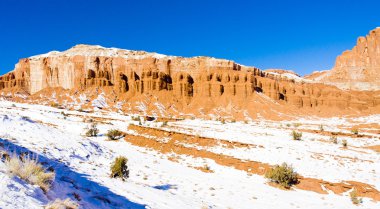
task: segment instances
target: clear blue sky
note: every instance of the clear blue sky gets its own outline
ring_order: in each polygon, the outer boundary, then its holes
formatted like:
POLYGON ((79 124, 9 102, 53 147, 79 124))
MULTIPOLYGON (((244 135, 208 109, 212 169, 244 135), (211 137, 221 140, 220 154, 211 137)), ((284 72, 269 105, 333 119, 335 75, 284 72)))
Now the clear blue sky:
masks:
POLYGON ((272 1, 268 0, 254 1, 230 0, 232 1, 216 0, 171 1, 163 0, 140 1, 92 0, 0 0, 0 75, 13 69, 19 58, 27 57, 53 50, 65 50, 79 43, 92 44, 129 49, 151 51, 170 55, 189 56, 203 55, 229 59, 245 65, 256 66, 263 69, 270 68, 292 69, 303 75, 316 70, 330 69, 334 64, 336 56, 346 49, 351 49, 355 44, 357 37, 365 35, 371 30, 380 25, 380 0, 350 0, 342 1, 326 0, 272 1))

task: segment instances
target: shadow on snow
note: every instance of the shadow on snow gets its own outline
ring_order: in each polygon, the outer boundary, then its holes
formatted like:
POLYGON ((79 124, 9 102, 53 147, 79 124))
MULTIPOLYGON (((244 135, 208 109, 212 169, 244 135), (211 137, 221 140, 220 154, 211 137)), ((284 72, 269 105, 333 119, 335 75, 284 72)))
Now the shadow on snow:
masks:
POLYGON ((145 205, 132 202, 126 198, 112 192, 108 188, 88 179, 88 175, 79 173, 73 170, 63 163, 53 159, 50 159, 42 155, 36 153, 24 147, 15 144, 5 139, 0 138, 0 143, 7 152, 16 154, 27 153, 38 159, 38 161, 46 167, 51 167, 55 170, 56 176, 52 188, 46 194, 51 201, 57 198, 63 199, 70 198, 77 201, 81 206, 83 208, 127 208, 140 209, 145 208, 145 205))

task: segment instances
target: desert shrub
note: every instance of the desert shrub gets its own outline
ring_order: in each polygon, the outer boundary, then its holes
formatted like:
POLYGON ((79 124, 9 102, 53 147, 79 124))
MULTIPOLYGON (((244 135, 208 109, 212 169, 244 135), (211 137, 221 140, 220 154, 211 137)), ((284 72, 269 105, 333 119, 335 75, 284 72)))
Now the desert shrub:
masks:
POLYGON ((14 104, 12 104, 12 107, 16 107, 16 105, 14 104))
POLYGON ((32 122, 31 118, 27 116, 21 116, 21 118, 22 120, 32 122))
POLYGON ((203 167, 204 170, 207 171, 211 171, 211 169, 209 165, 205 164, 203 167))
POLYGON ((164 127, 168 125, 168 121, 163 121, 161 125, 161 127, 164 127))
POLYGON ((91 118, 83 118, 82 122, 91 123, 93 123, 95 121, 91 118))
POLYGON ((293 126, 297 128, 298 127, 302 125, 301 123, 294 123, 293 126))
POLYGON ((342 144, 344 148, 347 148, 348 142, 347 144, 347 140, 342 140, 342 144))
POLYGON ((298 131, 293 130, 291 134, 293 140, 301 140, 302 136, 302 133, 300 132, 296 132, 298 131))
POLYGON ((29 183, 34 185, 38 185, 43 191, 47 192, 55 178, 55 173, 46 171, 46 170, 42 165, 38 163, 37 159, 34 159, 27 155, 21 158, 15 154, 14 154, 5 161, 8 171, 11 175, 15 175, 29 183))
POLYGON ((9 156, 8 152, 4 151, 0 151, 0 159, 3 161, 9 160, 10 158, 10 154, 9 156))
POLYGON ((352 129, 351 132, 356 135, 360 134, 359 133, 359 130, 357 129, 352 129))
POLYGON ((109 140, 116 140, 122 137, 123 135, 124 134, 120 131, 116 129, 112 129, 108 131, 106 135, 107 136, 109 140))
POLYGON ((337 136, 334 135, 330 137, 330 141, 335 144, 339 143, 338 142, 337 136))
POLYGON ((134 121, 140 121, 140 116, 133 116, 130 118, 134 121))
POLYGON ((51 107, 58 107, 60 105, 57 103, 53 102, 49 105, 51 105, 51 107))
POLYGON ((57 199, 45 206, 45 209, 75 209, 79 208, 79 204, 74 201, 68 198, 64 200, 62 200, 58 198, 59 199, 57 199))
POLYGON ((96 123, 92 123, 86 132, 86 136, 89 137, 93 137, 97 136, 98 132, 99 134, 99 128, 98 130, 97 125, 96 123))
POLYGON ((129 170, 127 164, 128 160, 126 157, 120 156, 115 159, 111 166, 111 178, 120 178, 124 181, 125 180, 129 177, 129 170))
POLYGON ((319 129, 322 133, 324 130, 324 126, 322 124, 319 126, 319 129))
POLYGON ((287 165, 288 164, 284 163, 281 165, 276 165, 265 173, 265 177, 269 179, 273 182, 282 186, 285 188, 289 188, 293 185, 298 183, 298 174, 295 172, 294 171, 292 167, 287 165))
POLYGON ((358 198, 356 189, 355 189, 349 193, 350 195, 350 196, 352 203, 357 205, 358 204, 362 203, 362 198, 358 198))

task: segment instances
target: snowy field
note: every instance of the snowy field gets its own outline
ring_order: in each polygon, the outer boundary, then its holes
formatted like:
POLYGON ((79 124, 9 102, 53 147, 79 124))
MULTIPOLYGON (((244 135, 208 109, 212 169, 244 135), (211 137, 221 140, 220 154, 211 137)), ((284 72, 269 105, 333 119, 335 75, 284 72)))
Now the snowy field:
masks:
POLYGON ((380 190, 380 153, 368 148, 380 144, 379 115, 357 118, 303 118, 293 121, 278 121, 253 120, 249 122, 224 122, 208 120, 188 119, 164 123, 155 121, 136 120, 131 116, 97 110, 91 113, 64 110, 45 106, 15 103, 0 100, 0 149, 10 152, 30 152, 37 156, 39 161, 54 168, 56 175, 52 188, 46 194, 39 188, 9 175, 3 162, 0 162, 0 208, 42 208, 47 204, 57 198, 65 199, 69 198, 78 202, 81 208, 271 208, 305 208, 309 209, 334 208, 380 208, 380 202, 364 196, 362 204, 354 205, 349 198, 350 189, 339 194, 323 187, 323 193, 296 188, 286 190, 271 186, 263 176, 215 160, 213 156, 226 156, 240 162, 253 161, 273 165, 285 162, 292 165, 298 174, 304 177, 337 183, 347 181, 353 181, 371 185, 375 190, 380 190), (126 181, 110 178, 110 165, 117 156, 127 156, 130 176, 126 181), (89 118, 97 121, 100 132, 97 137, 85 137, 85 130, 90 125, 89 118), (128 134, 125 138, 113 141, 107 140, 105 133, 111 129, 118 129, 128 134), (206 145, 185 140, 191 135, 215 140, 220 143, 206 145), (174 141, 167 150, 161 151, 173 140, 165 133, 182 133, 184 137, 174 141), (302 140, 298 141, 292 140, 290 134, 293 129, 303 133, 302 140), (159 143, 161 147, 139 145, 138 140, 154 140, 155 144, 159 143), (359 126, 361 137, 355 137, 350 133, 353 126, 359 126), (338 143, 332 143, 328 133, 337 133, 338 143), (347 140, 347 148, 342 147, 342 140, 347 140), (199 152, 186 152, 192 149, 198 150, 199 152), (374 126, 363 126, 363 124, 374 124, 374 126))

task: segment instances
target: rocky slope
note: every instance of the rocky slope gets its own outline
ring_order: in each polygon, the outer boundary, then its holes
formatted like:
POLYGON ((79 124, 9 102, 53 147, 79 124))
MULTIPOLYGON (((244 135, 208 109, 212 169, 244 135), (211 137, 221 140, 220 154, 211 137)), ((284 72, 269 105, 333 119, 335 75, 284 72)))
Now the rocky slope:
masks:
POLYGON ((166 110, 171 109, 175 112, 182 112, 194 114, 200 113, 206 114, 218 107, 224 108, 223 112, 240 112, 240 115, 250 115, 270 111, 288 111, 285 106, 310 109, 324 110, 334 108, 341 110, 355 110, 374 109, 376 113, 379 109, 380 97, 377 92, 364 92, 342 91, 335 87, 321 84, 311 83, 303 79, 296 79, 276 73, 262 71, 257 68, 242 66, 232 61, 207 57, 197 57, 187 58, 172 56, 168 56, 140 51, 134 51, 86 45, 78 45, 64 52, 52 52, 20 60, 14 71, 0 77, 0 91, 22 92, 32 95, 51 95, 50 89, 58 87, 65 89, 66 93, 73 95, 92 89, 94 95, 98 96, 100 89, 113 104, 120 102, 124 103, 122 109, 131 110, 131 102, 136 104, 144 100, 154 97, 155 101, 163 105, 166 110), (271 100, 267 101, 268 96, 271 100))
POLYGON ((338 86, 339 88, 357 90, 380 90, 380 27, 370 31, 366 37, 359 37, 356 45, 352 50, 348 50, 342 53, 342 55, 338 56, 334 67, 331 71, 326 71, 317 75, 307 77, 317 81, 338 86))

